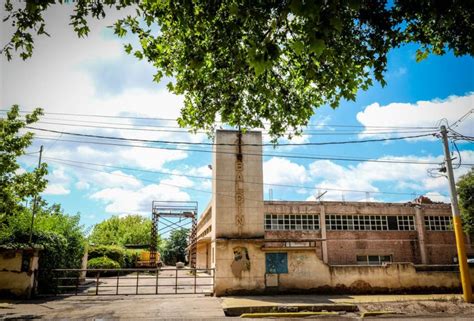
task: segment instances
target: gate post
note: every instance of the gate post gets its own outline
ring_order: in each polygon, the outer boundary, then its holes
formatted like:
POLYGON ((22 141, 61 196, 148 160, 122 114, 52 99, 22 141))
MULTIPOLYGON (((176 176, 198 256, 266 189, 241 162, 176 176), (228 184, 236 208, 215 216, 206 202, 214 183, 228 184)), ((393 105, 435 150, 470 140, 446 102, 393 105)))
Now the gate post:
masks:
POLYGON ((175 279, 175 294, 177 294, 178 286, 178 268, 176 268, 175 279))
POLYGON ((196 287, 197 275, 197 271, 195 267, 194 270, 194 294, 196 294, 196 287))
POLYGON ((100 271, 98 271, 96 277, 96 291, 95 295, 98 295, 99 289, 99 283, 100 275, 100 271))

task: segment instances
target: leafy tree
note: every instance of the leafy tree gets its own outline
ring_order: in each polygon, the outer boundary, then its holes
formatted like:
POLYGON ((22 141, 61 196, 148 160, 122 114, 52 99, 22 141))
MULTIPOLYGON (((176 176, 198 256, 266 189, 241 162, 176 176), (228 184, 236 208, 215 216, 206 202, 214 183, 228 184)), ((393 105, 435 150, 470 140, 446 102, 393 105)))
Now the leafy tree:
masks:
MULTIPOLYGON (((35 223, 32 240, 33 245, 41 247, 39 262, 40 271, 39 280, 39 288, 47 290, 55 286, 54 275, 48 270, 56 268, 81 268, 81 261, 84 254, 84 249, 85 241, 83 229, 79 222, 80 218, 79 214, 71 215, 64 213, 60 206, 56 204, 49 206, 46 202, 42 200, 39 205, 35 218, 35 223)), ((6 217, 7 222, 0 229, 0 244, 5 247, 18 248, 29 246, 29 238, 31 218, 31 210, 26 208, 14 215, 6 217)))
POLYGON ((24 203, 26 199, 36 196, 45 189, 47 182, 44 177, 47 173, 47 165, 43 162, 40 167, 30 172, 21 171, 17 158, 26 154, 26 148, 32 144, 33 134, 29 132, 24 132, 24 127, 37 121, 42 113, 42 109, 37 109, 32 113, 26 115, 24 119, 21 119, 18 106, 14 105, 7 113, 6 118, 0 118, 0 229, 7 221, 7 217, 15 215, 22 212, 25 208, 24 203))
MULTIPOLYGON (((118 37, 130 32, 138 36, 141 48, 135 49, 128 43, 124 49, 140 59, 148 59, 156 68, 155 82, 164 76, 176 78, 168 87, 173 93, 185 95, 185 104, 179 120, 180 125, 211 131, 219 117, 224 123, 245 128, 267 127, 274 138, 285 134, 288 129, 299 133, 314 113, 314 108, 327 103, 335 109, 342 100, 355 100, 358 91, 368 89, 375 80, 385 86, 384 74, 387 66, 387 54, 391 49, 407 43, 420 44, 416 59, 421 60, 431 53, 443 55, 448 48, 457 56, 474 54, 472 1, 462 0, 428 1, 389 0, 282 0, 230 1, 184 0, 166 1, 144 0, 106 0, 102 1, 77 1, 70 23, 80 38, 88 35, 87 17, 103 18, 107 6, 120 9, 133 5, 136 13, 116 22, 114 29, 118 37)), ((51 5, 65 2, 61 0, 36 1, 26 0, 16 7, 9 0, 5 2, 6 21, 12 24, 15 31, 2 51, 10 59, 14 50, 25 60, 33 53, 33 35, 47 34, 43 13, 51 5)))
POLYGON ((460 178, 457 183, 457 191, 459 199, 459 203, 462 217, 464 230, 469 234, 474 234, 474 168, 471 168, 471 170, 460 178))
POLYGON ((170 235, 163 248, 162 259, 167 265, 173 265, 177 262, 186 262, 186 253, 187 255, 186 249, 188 245, 189 229, 181 228, 171 232, 170 235))
POLYGON ((128 215, 124 217, 114 216, 96 225, 95 225, 89 238, 91 243, 105 245, 118 245, 123 246, 129 244, 141 244, 146 245, 150 244, 151 223, 151 219, 136 215, 128 215))

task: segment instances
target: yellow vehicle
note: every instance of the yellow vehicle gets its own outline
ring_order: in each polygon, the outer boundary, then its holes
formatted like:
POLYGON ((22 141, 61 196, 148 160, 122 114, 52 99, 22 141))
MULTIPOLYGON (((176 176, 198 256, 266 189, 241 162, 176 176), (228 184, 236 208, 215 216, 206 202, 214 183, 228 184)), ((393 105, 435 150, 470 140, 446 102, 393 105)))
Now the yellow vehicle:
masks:
POLYGON ((146 250, 144 250, 140 252, 140 256, 137 262, 137 267, 161 267, 162 263, 160 259, 160 253, 157 252, 155 262, 150 261, 150 251, 146 250))

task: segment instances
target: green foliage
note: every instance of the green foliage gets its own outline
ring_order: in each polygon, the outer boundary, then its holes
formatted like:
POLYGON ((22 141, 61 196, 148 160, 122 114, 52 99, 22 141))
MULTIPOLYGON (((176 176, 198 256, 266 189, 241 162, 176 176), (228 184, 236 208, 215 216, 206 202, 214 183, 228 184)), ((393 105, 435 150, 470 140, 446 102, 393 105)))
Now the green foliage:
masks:
POLYGON ((188 245, 189 229, 182 228, 177 230, 172 231, 170 235, 163 248, 162 255, 162 260, 168 265, 174 265, 178 262, 186 262, 186 253, 187 255, 186 249, 188 245))
POLYGON ((125 250, 124 257, 124 262, 122 266, 124 268, 132 268, 136 267, 136 264, 140 256, 140 250, 125 250))
POLYGON ((457 183, 457 191, 459 199, 459 203, 460 207, 464 230, 469 234, 474 234, 474 168, 471 168, 471 170, 460 178, 457 183))
POLYGON ((104 256, 105 257, 97 257, 92 259, 88 261, 88 268, 93 269, 116 269, 120 268, 120 264, 117 262, 109 258, 104 256))
POLYGON ((120 267, 125 268, 131 268, 135 267, 140 254, 140 250, 129 250, 117 245, 98 245, 100 246, 95 246, 89 249, 88 255, 88 259, 90 260, 98 258, 106 257, 118 263, 120 267))
POLYGON ((21 172, 17 158, 25 154, 27 147, 32 144, 33 134, 29 132, 23 132, 26 126, 37 121, 42 113, 42 109, 36 109, 33 113, 26 115, 23 120, 20 116, 19 107, 15 104, 7 113, 6 118, 0 118, 0 230, 5 227, 7 217, 16 215, 24 210, 24 201, 29 198, 33 198, 45 189, 47 181, 44 177, 47 173, 47 167, 44 163, 37 169, 32 172, 21 172))
POLYGON ((89 249, 88 256, 89 260, 99 258, 106 257, 116 262, 121 266, 125 266, 124 265, 125 250, 122 247, 113 245, 101 245, 99 246, 93 247, 89 249))
MULTIPOLYGON (((87 36, 89 30, 86 17, 103 18, 107 6, 119 9, 129 6, 136 8, 136 13, 114 23, 114 33, 121 37, 130 32, 138 36, 141 49, 125 44, 125 51, 140 59, 146 59, 156 67, 155 82, 165 77, 175 77, 175 82, 167 84, 171 92, 185 95, 185 105, 181 112, 180 125, 212 132, 217 118, 228 124, 244 128, 260 128, 269 121, 268 130, 275 140, 289 130, 299 133, 314 113, 314 109, 325 104, 336 108, 342 100, 355 100, 358 90, 368 90, 375 80, 385 86, 384 76, 387 65, 387 55, 391 49, 407 43, 418 43, 417 60, 423 60, 429 53, 442 54, 449 48, 456 55, 474 55, 473 26, 474 11, 470 1, 449 0, 441 1, 336 0, 332 1, 270 0, 250 1, 204 1, 107 0, 103 1, 77 1, 70 23, 79 37, 87 36)), ((30 57, 33 49, 33 34, 45 34, 45 25, 42 15, 49 6, 62 0, 35 1, 27 0, 16 7, 8 0, 5 5, 6 19, 16 31, 2 52, 10 59, 13 51, 18 51, 23 59, 30 57)))
MULTIPOLYGON (((35 227, 33 231, 33 244, 38 245, 42 248, 39 260, 40 273, 39 278, 39 290, 48 289, 55 286, 55 281, 49 270, 56 268, 81 268, 81 262, 84 252, 84 248, 85 240, 83 234, 83 228, 79 224, 79 214, 72 216, 65 214, 58 204, 49 207, 43 202, 38 211, 35 221, 35 227)), ((29 231, 31 219, 31 212, 25 208, 23 211, 7 218, 7 228, 0 229, 0 244, 9 245, 13 248, 21 248, 28 244, 29 238, 29 231)))
POLYGON ((117 245, 124 246, 128 244, 139 244, 146 245, 150 244, 151 223, 151 219, 136 215, 128 215, 124 217, 114 216, 94 226, 94 227, 89 238, 90 242, 94 244, 109 245, 117 245))

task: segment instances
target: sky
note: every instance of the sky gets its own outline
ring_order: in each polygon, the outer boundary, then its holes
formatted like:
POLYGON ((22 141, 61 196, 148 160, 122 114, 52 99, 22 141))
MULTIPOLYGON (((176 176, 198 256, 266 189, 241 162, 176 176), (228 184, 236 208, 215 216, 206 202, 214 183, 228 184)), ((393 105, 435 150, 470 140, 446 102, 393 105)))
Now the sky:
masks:
MULTIPOLYGON (((37 38, 33 57, 25 62, 17 57, 9 62, 2 56, 0 66, 0 109, 5 110, 17 103, 24 112, 40 106, 47 113, 35 127, 68 132, 153 140, 208 142, 206 135, 201 133, 193 135, 176 129, 161 131, 124 130, 103 127, 152 128, 176 127, 175 121, 158 121, 151 118, 176 119, 183 104, 183 97, 170 94, 165 87, 167 81, 157 84, 152 82, 154 67, 145 61, 139 61, 123 52, 123 44, 126 40, 117 38, 108 26, 128 12, 110 12, 104 20, 91 22, 91 32, 87 38, 77 39, 68 23, 72 5, 53 6, 44 17, 51 37, 37 38), (149 119, 69 116, 55 113, 141 117, 149 119)), ((68 214, 80 213, 82 225, 89 227, 114 215, 138 214, 150 216, 152 200, 198 201, 200 214, 212 197, 209 165, 213 161, 210 153, 189 151, 187 146, 167 146, 180 150, 148 148, 146 144, 136 142, 133 147, 92 144, 93 139, 36 131, 37 135, 28 152, 38 152, 40 145, 44 146, 43 157, 49 168, 49 185, 42 195, 49 203, 60 203, 68 214)), ((265 147, 264 153, 274 155, 263 157, 264 184, 265 199, 284 200, 314 200, 317 194, 326 192, 321 200, 407 202, 420 195, 427 195, 435 201, 449 202, 447 179, 443 177, 430 177, 426 171, 438 165, 330 160, 326 158, 350 157, 368 159, 439 163, 443 161, 441 140, 433 136, 395 141, 359 144, 312 146, 265 147), (297 158, 302 155, 314 158, 297 158)), ((377 129, 373 127, 438 127, 442 118, 451 125, 474 107, 474 60, 470 57, 456 57, 450 52, 443 56, 431 56, 418 64, 415 59, 416 45, 406 45, 391 52, 388 59, 387 86, 383 88, 377 84, 368 90, 359 92, 355 102, 343 102, 335 111, 327 106, 316 108, 305 136, 295 138, 292 143, 339 141, 396 137, 436 132, 438 129, 377 129)), ((457 141, 462 164, 474 164, 474 144, 457 141)), ((455 127, 462 134, 474 137, 474 113, 455 127)), ((22 157, 19 161, 23 170, 30 171, 36 166, 38 153, 22 157)), ((3 23, 0 32, 2 45, 6 42, 10 31, 3 23)), ((470 170, 468 165, 455 170, 456 178, 470 170)))

